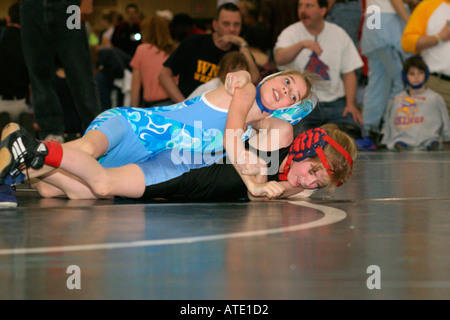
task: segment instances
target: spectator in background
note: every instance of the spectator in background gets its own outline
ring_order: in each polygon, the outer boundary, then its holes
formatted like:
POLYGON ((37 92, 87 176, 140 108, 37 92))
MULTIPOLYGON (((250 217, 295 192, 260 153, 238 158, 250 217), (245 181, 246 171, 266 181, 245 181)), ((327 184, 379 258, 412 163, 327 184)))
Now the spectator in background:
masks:
POLYGON ((99 49, 97 55, 97 71, 95 74, 95 80, 97 85, 100 98, 102 111, 114 107, 123 105, 123 96, 119 88, 115 88, 114 82, 115 80, 124 78, 126 69, 131 71, 130 62, 132 57, 120 49, 115 47, 105 47, 99 49), (118 95, 116 104, 112 102, 111 95, 114 89, 117 89, 118 95))
POLYGON ((252 2, 244 0, 237 3, 243 18, 243 26, 242 30, 241 35, 248 43, 251 38, 253 41, 253 47, 259 48, 262 52, 267 53, 271 48, 269 45, 268 33, 259 21, 259 12, 256 6, 252 2))
POLYGON ((210 34, 197 35, 191 36, 181 43, 166 61, 159 75, 160 82, 167 92, 172 101, 176 103, 183 101, 186 97, 200 85, 209 81, 217 76, 220 59, 228 52, 233 51, 239 51, 244 54, 249 65, 252 82, 257 82, 259 79, 259 73, 249 49, 246 41, 239 36, 241 30, 242 20, 238 7, 231 3, 226 3, 217 9, 216 17, 213 21, 213 25, 214 33, 210 34), (174 79, 179 74, 179 80, 178 87, 174 79))
POLYGON ((100 15, 100 25, 102 29, 102 30, 99 37, 99 43, 101 47, 111 47, 112 45, 111 40, 114 33, 115 28, 118 23, 118 14, 115 10, 109 9, 105 10, 104 9, 100 15))
POLYGON ((184 13, 180 13, 175 15, 169 25, 172 38, 176 43, 178 45, 188 37, 192 35, 199 34, 205 34, 206 32, 195 25, 193 20, 188 14, 184 13))
POLYGON ((259 71, 260 79, 264 78, 269 75, 274 73, 276 70, 275 64, 272 58, 271 52, 271 48, 269 45, 269 39, 267 30, 262 25, 259 21, 259 12, 254 4, 249 1, 239 1, 238 3, 243 19, 244 24, 241 36, 246 40, 249 45, 250 51, 254 58, 259 71))
POLYGON ((359 149, 368 151, 373 150, 380 146, 382 121, 388 102, 403 90, 403 84, 401 78, 402 62, 406 57, 405 52, 402 50, 400 41, 405 24, 409 17, 407 10, 402 0, 366 0, 365 20, 363 25, 361 42, 362 54, 367 57, 369 70, 367 87, 365 88, 363 102, 363 118, 364 124, 363 135, 363 139, 356 142, 359 149), (379 27, 374 27, 368 19, 372 16, 373 12, 367 12, 367 8, 373 5, 377 6, 381 11, 379 27))
POLYGON ((260 10, 261 22, 263 26, 268 33, 268 42, 269 48, 274 48, 278 37, 282 31, 288 26, 298 21, 298 17, 297 10, 298 0, 261 0, 260 5, 260 10))
POLYGON ((93 75, 93 64, 84 23, 80 23, 79 28, 68 29, 67 24, 68 20, 72 13, 66 9, 71 5, 76 5, 80 7, 81 19, 86 19, 92 12, 92 0, 49 1, 41 0, 21 0, 21 11, 22 43, 24 56, 29 72, 32 90, 32 99, 34 107, 35 118, 41 129, 39 133, 39 139, 63 141, 64 126, 63 111, 54 89, 55 67, 55 55, 59 58, 66 74, 66 79, 71 91, 74 102, 82 121, 83 131, 90 123, 101 111, 98 94, 93 75))
POLYGON ((415 8, 405 28, 401 41, 403 49, 408 52, 415 53, 420 53, 430 70, 430 77, 427 83, 427 86, 442 96, 446 103, 450 115, 450 14, 450 0, 431 0, 421 2, 415 8))
POLYGON ((248 65, 247 61, 242 53, 236 51, 232 51, 223 56, 219 64, 219 68, 218 77, 215 78, 203 84, 198 87, 189 95, 187 99, 190 99, 201 95, 206 92, 213 90, 220 87, 224 85, 227 74, 231 72, 242 70, 248 71, 248 65))
POLYGON ((159 17, 164 18, 167 23, 167 25, 170 25, 174 17, 173 13, 169 10, 165 9, 167 10, 157 10, 155 13, 155 15, 159 17))
POLYGON ((387 145, 388 149, 401 151, 410 150, 435 150, 441 148, 443 140, 450 141, 450 125, 449 116, 443 98, 431 89, 427 88, 425 84, 430 74, 427 66, 420 56, 413 56, 405 61, 402 74, 406 89, 396 96, 389 106, 386 113, 384 124, 384 133, 382 142, 387 145))
POLYGON ((65 72, 61 65, 59 59, 56 59, 56 68, 55 87, 55 91, 58 97, 63 110, 63 116, 65 129, 64 138, 65 142, 70 141, 80 137, 83 133, 83 131, 81 123, 81 119, 76 109, 68 84, 67 84, 65 72))
POLYGON ((34 135, 33 121, 31 113, 29 113, 26 99, 29 93, 29 77, 27 68, 23 56, 21 40, 20 11, 20 5, 17 1, 9 7, 6 19, 6 27, 0 31, 0 130, 8 123, 12 121, 21 123, 30 133, 34 135))
POLYGON ((121 21, 115 28, 111 41, 114 46, 122 50, 130 56, 133 56, 137 47, 141 42, 140 26, 141 16, 137 4, 131 3, 126 6, 125 11, 126 17, 126 21, 121 21))
POLYGON ((141 107, 141 85, 143 88, 143 106, 146 107, 161 105, 171 105, 172 103, 167 93, 158 80, 158 76, 164 62, 170 54, 175 48, 175 44, 171 37, 167 22, 164 18, 155 16, 144 19, 141 24, 142 38, 143 43, 139 45, 133 58, 130 64, 132 68, 131 107, 141 107))
POLYGON ((414 12, 413 11, 418 4, 424 0, 404 0, 404 1, 408 6, 410 10, 410 12, 414 12))
POLYGON ((262 79, 276 72, 276 66, 270 51, 262 51, 260 44, 260 38, 255 35, 249 35, 247 38, 247 43, 248 41, 250 51, 255 61, 256 65, 258 69, 260 78, 262 79))
MULTIPOLYGON (((361 136, 360 125, 362 121, 360 112, 355 103, 355 98, 357 82, 355 70, 363 66, 362 61, 356 48, 348 34, 340 27, 324 20, 327 12, 328 4, 326 0, 299 0, 298 7, 298 14, 300 21, 289 26, 281 33, 274 49, 275 62, 280 70, 292 68, 302 71, 308 70, 320 76, 324 81, 316 92, 319 102, 318 106, 301 122, 304 129, 315 128, 327 123, 334 123, 357 139, 361 136)), ((301 126, 295 129, 302 130, 301 126)))
POLYGON ((358 49, 359 43, 358 38, 362 15, 362 4, 360 0, 328 0, 328 13, 327 20, 338 25, 344 29, 350 37, 358 49))

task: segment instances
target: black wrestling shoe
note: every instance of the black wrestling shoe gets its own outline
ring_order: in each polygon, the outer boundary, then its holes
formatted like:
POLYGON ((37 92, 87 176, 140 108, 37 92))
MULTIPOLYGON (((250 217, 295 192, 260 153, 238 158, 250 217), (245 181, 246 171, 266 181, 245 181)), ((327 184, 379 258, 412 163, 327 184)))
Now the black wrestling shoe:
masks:
POLYGON ((44 164, 45 157, 48 153, 47 147, 42 142, 37 140, 29 134, 26 130, 16 123, 11 123, 6 126, 2 132, 0 151, 0 183, 2 183, 5 177, 11 172, 18 172, 19 175, 21 169, 30 168, 37 169, 41 168, 44 164))

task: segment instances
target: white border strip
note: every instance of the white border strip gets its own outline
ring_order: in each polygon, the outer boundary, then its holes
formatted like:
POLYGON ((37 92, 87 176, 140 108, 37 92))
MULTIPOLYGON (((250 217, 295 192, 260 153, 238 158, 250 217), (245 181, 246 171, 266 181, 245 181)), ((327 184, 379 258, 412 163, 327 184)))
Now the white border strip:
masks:
POLYGON ((286 227, 251 231, 230 233, 214 235, 170 239, 148 240, 127 242, 78 245, 64 246, 46 247, 26 248, 4 249, 0 250, 0 255, 16 255, 44 253, 83 251, 98 250, 106 250, 122 248, 130 248, 182 244, 186 244, 227 239, 267 235, 272 234, 288 232, 292 232, 300 230, 315 228, 335 223, 345 219, 347 215, 344 211, 334 208, 326 206, 312 204, 304 201, 287 201, 295 205, 314 208, 323 212, 324 216, 317 220, 306 223, 286 227))

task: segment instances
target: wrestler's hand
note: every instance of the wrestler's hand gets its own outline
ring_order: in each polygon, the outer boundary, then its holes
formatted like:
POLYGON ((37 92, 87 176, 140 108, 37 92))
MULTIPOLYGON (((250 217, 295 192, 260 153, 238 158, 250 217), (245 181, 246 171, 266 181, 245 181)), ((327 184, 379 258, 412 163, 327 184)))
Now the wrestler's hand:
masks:
POLYGON ((225 84, 224 83, 225 88, 230 95, 233 95, 236 88, 241 88, 246 84, 250 82, 251 84, 251 76, 249 72, 244 70, 239 70, 241 71, 232 72, 228 73, 226 77, 225 84))
POLYGON ((252 190, 249 190, 252 195, 257 197, 261 197, 265 196, 269 199, 275 199, 280 197, 284 194, 285 190, 285 189, 279 182, 275 181, 269 181, 269 182, 261 184, 256 184, 252 186, 252 190))
POLYGON ((266 161, 260 158, 252 152, 247 150, 244 150, 237 159, 237 165, 242 175, 250 175, 267 176, 268 172, 267 163, 266 161))

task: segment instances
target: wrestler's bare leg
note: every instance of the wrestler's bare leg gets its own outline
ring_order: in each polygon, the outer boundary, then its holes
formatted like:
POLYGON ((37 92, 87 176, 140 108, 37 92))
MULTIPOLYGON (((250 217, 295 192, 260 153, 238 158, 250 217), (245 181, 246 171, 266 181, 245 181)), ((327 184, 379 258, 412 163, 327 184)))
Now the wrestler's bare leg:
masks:
MULTIPOLYGON (((41 178, 49 184, 59 189, 65 194, 72 198, 103 198, 115 195, 131 197, 136 198, 141 196, 145 190, 145 178, 143 173, 139 166, 131 164, 118 168, 104 168, 98 163, 96 159, 107 151, 109 144, 108 140, 105 134, 98 130, 91 130, 84 137, 68 143, 62 144, 63 154, 59 170, 61 172, 55 172, 55 168, 47 165, 40 169, 35 170, 29 169, 23 171, 28 174, 30 179, 35 178, 41 178), (61 174, 62 170, 68 174, 61 174)), ((60 191, 47 185, 43 184, 39 187, 43 194, 48 196, 61 195, 60 191)))
MULTIPOLYGON (((108 140, 105 134, 98 130, 91 130, 86 133, 84 137, 62 144, 63 149, 68 148, 77 149, 91 156, 95 160, 105 153, 107 151, 109 144, 108 140)), ((29 178, 37 178, 48 174, 56 169, 56 168, 46 165, 43 166, 43 167, 37 170, 29 169, 26 173, 24 170, 24 174, 27 173, 29 178)))
MULTIPOLYGON (((41 176, 43 181, 48 183, 54 187, 58 188, 71 199, 101 199, 116 195, 137 198, 141 197, 144 192, 146 187, 144 174, 139 166, 135 164, 130 164, 116 168, 105 168, 89 155, 82 151, 68 147, 63 144, 63 158, 58 171, 54 171, 47 175, 41 176)), ((54 194, 58 194, 57 190, 51 189, 45 189, 46 185, 37 186, 44 194, 48 191, 47 196, 54 194)))
MULTIPOLYGON (((42 197, 50 198, 60 196, 66 196, 70 199, 98 199, 99 197, 93 193, 87 184, 73 176, 67 173, 62 171, 61 169, 57 169, 41 180, 37 179, 33 180, 32 186, 37 189, 37 190, 42 197)), ((111 196, 104 198, 113 198, 111 196)))

